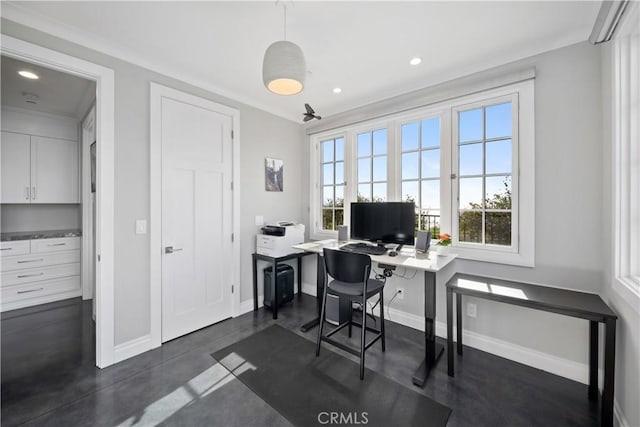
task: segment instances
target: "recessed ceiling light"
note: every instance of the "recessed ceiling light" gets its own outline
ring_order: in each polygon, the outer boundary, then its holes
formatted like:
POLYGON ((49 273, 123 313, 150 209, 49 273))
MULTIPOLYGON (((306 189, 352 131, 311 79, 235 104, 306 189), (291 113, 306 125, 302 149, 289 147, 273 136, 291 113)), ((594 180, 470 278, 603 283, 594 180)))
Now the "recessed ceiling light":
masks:
POLYGON ((36 74, 30 71, 26 70, 22 70, 18 72, 18 74, 25 78, 32 79, 39 79, 39 76, 36 74))
POLYGON ((410 62, 411 65, 417 65, 421 63, 422 62, 422 58, 418 57, 415 57, 411 59, 410 62))
POLYGON ((333 89, 333 93, 336 93, 337 94, 342 92, 342 89, 338 87, 337 87, 333 89))

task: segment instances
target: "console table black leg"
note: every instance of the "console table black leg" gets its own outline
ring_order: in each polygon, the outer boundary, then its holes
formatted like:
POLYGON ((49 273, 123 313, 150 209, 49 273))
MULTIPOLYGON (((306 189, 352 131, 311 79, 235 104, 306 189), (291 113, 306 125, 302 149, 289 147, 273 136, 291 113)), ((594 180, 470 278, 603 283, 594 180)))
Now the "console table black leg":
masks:
POLYGON ((435 339, 436 295, 436 276, 435 272, 424 271, 424 275, 425 301, 424 299, 425 309, 425 359, 413 376, 412 380, 413 384, 423 388, 429 373, 444 350, 443 346, 439 344, 436 345, 435 339))
POLYGON ((277 291, 277 273, 276 269, 277 267, 277 263, 275 258, 272 263, 271 282, 271 308, 272 306, 273 320, 277 319, 278 310, 277 291))
POLYGON ((462 299, 462 295, 457 293, 456 294, 456 316, 457 324, 456 322, 457 342, 457 354, 462 355, 463 353, 463 341, 462 337, 463 329, 462 314, 463 310, 462 299))
POLYGON ((316 293, 317 317, 302 325, 300 329, 302 332, 306 332, 319 324, 320 320, 322 301, 322 297, 324 289, 325 271, 323 254, 317 253, 317 270, 316 293))
POLYGON ((598 361, 599 357, 598 340, 598 327, 599 325, 597 321, 589 321, 590 336, 589 343, 589 381, 588 394, 589 400, 598 400, 598 367, 599 363, 598 361))
POLYGON ((453 342, 453 293, 451 289, 447 287, 446 294, 447 325, 447 361, 448 375, 452 377, 454 376, 453 342))
POLYGON ((252 255, 253 275, 253 293, 254 307, 254 311, 258 311, 258 303, 257 282, 257 259, 255 255, 255 254, 252 255))
POLYGON ((302 258, 298 256, 297 261, 297 272, 298 278, 297 276, 298 294, 298 298, 301 299, 302 297, 302 258))
POLYGON ((608 427, 613 426, 614 389, 615 373, 615 352, 616 330, 616 318, 607 318, 605 322, 605 337, 604 360, 604 381, 602 397, 602 402, 601 425, 608 427))

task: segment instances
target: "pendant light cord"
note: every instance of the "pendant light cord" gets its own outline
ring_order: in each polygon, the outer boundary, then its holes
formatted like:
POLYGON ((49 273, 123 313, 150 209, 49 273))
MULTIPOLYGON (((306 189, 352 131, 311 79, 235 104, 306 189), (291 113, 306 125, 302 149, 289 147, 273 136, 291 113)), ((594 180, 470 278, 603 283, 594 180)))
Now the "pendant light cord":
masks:
POLYGON ((287 22, 286 11, 286 4, 283 4, 284 22, 284 38, 285 42, 287 38, 286 35, 286 26, 287 22))

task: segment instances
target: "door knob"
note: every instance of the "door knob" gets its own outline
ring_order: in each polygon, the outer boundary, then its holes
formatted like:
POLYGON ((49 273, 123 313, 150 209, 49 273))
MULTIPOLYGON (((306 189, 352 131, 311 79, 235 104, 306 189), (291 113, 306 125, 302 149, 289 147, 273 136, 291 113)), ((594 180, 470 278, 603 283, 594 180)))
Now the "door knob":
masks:
POLYGON ((165 248, 165 252, 166 254, 170 254, 178 251, 182 251, 184 249, 182 248, 175 248, 172 246, 168 246, 166 247, 165 248))

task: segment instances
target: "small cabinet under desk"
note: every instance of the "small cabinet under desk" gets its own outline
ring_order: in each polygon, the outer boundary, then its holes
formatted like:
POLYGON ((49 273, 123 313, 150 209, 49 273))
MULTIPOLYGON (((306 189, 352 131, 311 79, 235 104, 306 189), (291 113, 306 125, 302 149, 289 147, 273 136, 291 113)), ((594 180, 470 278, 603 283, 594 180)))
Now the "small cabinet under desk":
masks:
POLYGON ((0 312, 80 296, 81 292, 80 279, 80 237, 62 237, 9 241, 0 242, 0 256, 2 256, 0 294, 0 312))

